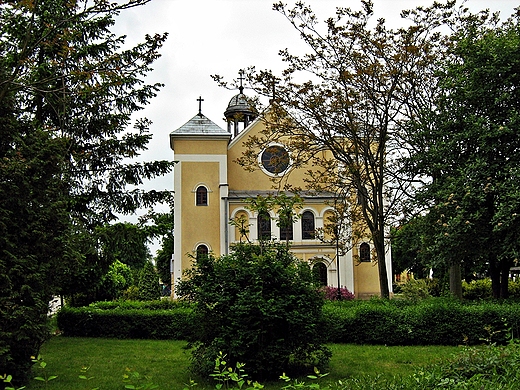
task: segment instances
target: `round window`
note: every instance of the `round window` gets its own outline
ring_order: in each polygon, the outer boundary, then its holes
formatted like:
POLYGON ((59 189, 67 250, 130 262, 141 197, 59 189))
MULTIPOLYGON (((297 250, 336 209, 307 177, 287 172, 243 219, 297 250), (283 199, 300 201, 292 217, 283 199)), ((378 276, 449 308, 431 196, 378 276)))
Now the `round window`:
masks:
POLYGON ((261 155, 261 163, 264 169, 268 172, 274 174, 279 174, 284 172, 288 168, 290 160, 288 151, 282 146, 278 145, 271 145, 264 150, 261 155))

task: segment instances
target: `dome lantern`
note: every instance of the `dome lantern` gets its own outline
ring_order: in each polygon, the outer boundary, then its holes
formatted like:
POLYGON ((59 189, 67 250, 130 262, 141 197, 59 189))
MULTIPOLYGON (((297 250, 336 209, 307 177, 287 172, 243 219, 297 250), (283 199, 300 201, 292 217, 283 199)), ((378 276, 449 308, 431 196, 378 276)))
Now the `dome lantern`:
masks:
POLYGON ((228 132, 236 136, 252 122, 257 116, 256 112, 254 109, 250 100, 243 92, 244 88, 242 84, 243 77, 241 71, 239 79, 240 81, 239 94, 235 95, 229 102, 228 106, 224 114, 227 124, 228 132))

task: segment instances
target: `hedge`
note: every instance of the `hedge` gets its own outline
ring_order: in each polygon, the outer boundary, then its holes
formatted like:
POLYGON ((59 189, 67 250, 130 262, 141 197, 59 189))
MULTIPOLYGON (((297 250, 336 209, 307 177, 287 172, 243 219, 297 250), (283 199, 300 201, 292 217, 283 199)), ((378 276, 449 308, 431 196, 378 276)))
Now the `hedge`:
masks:
POLYGON ((343 343, 391 345, 457 345, 466 344, 471 345, 487 342, 503 343, 511 337, 518 338, 520 334, 520 305, 516 303, 490 303, 466 304, 448 299, 432 298, 414 304, 404 301, 393 300, 389 301, 379 300, 328 303, 324 308, 327 338, 329 342, 343 343))
POLYGON ((194 332, 196 322, 191 307, 179 306, 173 309, 127 308, 102 309, 95 307, 88 307, 74 308, 66 307, 60 310, 57 319, 58 328, 64 336, 81 337, 100 337, 125 339, 129 338, 142 339, 185 339, 194 332))
MULTIPOLYGON (((384 300, 329 302, 324 307, 324 318, 323 331, 328 341, 336 343, 375 344, 384 345, 444 345, 477 344, 487 341, 503 343, 510 337, 520 338, 520 303, 488 303, 469 304, 447 299, 432 298, 417 303, 395 300, 384 300)), ((65 336, 127 338, 172 339, 186 339, 192 334, 198 322, 190 306, 166 301, 155 303, 101 303, 81 308, 63 308, 58 314, 58 327, 65 336)))

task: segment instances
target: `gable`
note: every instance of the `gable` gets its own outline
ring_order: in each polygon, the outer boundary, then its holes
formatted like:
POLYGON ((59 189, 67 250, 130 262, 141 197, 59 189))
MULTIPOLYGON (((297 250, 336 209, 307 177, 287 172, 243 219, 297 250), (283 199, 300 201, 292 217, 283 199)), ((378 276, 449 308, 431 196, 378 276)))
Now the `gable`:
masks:
POLYGON ((283 176, 288 178, 287 182, 293 187, 305 189, 305 183, 304 179, 307 171, 311 169, 318 169, 309 165, 290 170, 290 157, 292 152, 282 138, 270 143, 267 148, 259 148, 255 150, 256 160, 252 171, 238 164, 237 159, 241 157, 248 149, 244 144, 251 137, 261 137, 266 128, 264 121, 259 117, 236 137, 231 142, 228 147, 228 182, 230 191, 246 191, 251 190, 266 191, 270 190, 274 192, 276 188, 276 180, 283 176), (285 174, 278 173, 284 166, 284 155, 276 155, 285 148, 288 152, 289 160, 289 167, 285 174), (269 158, 272 158, 281 169, 269 169, 268 162, 269 158))

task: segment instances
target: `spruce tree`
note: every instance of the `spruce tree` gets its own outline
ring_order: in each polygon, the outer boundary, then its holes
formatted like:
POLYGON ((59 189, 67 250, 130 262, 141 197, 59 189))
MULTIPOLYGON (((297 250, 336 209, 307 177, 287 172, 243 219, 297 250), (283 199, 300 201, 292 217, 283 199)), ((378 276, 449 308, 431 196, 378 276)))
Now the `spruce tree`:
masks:
POLYGON ((54 294, 73 294, 97 283, 110 264, 98 247, 97 228, 115 220, 117 214, 133 213, 136 209, 169 199, 169 192, 126 190, 126 184, 138 186, 145 180, 171 171, 172 163, 164 161, 128 163, 129 159, 138 156, 150 140, 149 121, 145 119, 136 120, 133 130, 128 130, 132 115, 144 107, 160 88, 160 84, 145 85, 144 81, 167 35, 146 36, 144 42, 134 47, 123 49, 124 37, 115 36, 110 30, 116 16, 124 9, 145 4, 150 0, 128 0, 122 3, 80 0, 68 1, 40 0, 30 1, 14 0, 0 4, 0 196, 2 200, 0 207, 0 372, 10 374, 21 381, 26 380, 31 364, 31 356, 36 356, 48 333, 46 326, 48 300, 54 294))
POLYGON ((139 299, 148 301, 160 299, 161 293, 159 282, 159 277, 153 265, 150 261, 147 261, 140 272, 138 288, 139 288, 139 299))

